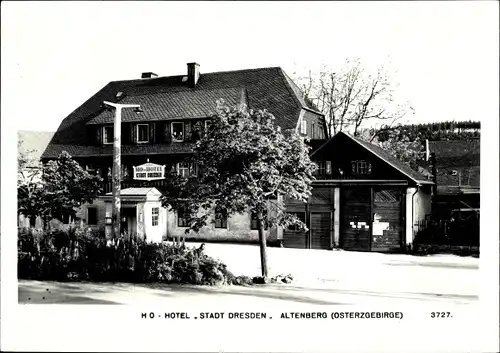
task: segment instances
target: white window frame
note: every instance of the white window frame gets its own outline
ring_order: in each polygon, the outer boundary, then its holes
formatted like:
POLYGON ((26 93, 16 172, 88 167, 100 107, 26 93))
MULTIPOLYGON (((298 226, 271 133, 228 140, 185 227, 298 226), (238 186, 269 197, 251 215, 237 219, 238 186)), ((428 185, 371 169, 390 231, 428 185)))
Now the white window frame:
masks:
POLYGON ((151 212, 152 218, 152 226, 159 226, 159 217, 160 213, 159 211, 159 207, 153 207, 151 212))
POLYGON ((140 144, 145 143, 149 143, 150 137, 149 124, 138 124, 136 125, 137 143, 140 144), (139 127, 141 126, 146 126, 147 136, 147 140, 140 140, 139 127))
POLYGON ((302 120, 301 123, 301 134, 306 135, 307 135, 307 122, 306 120, 302 120))
POLYGON ((102 140, 104 145, 109 145, 113 144, 114 140, 114 126, 112 125, 106 125, 102 127, 102 140), (109 129, 107 128, 111 129, 113 137, 111 141, 106 141, 106 129, 109 129))
POLYGON ((172 122, 171 125, 171 131, 172 141, 183 142, 185 138, 184 133, 185 135, 185 129, 184 122, 172 122), (182 124, 182 138, 180 139, 174 137, 174 124, 182 124))
POLYGON ((327 174, 326 172, 327 170, 326 161, 317 161, 316 163, 318 168, 317 170, 317 174, 322 175, 327 174))
POLYGON ((354 161, 355 165, 355 171, 357 175, 365 175, 370 174, 370 169, 369 162, 365 160, 356 160, 358 161, 354 161))
POLYGON ((176 170, 178 174, 184 177, 189 177, 193 175, 196 175, 196 165, 192 162, 178 162, 176 165, 176 170), (187 175, 185 175, 181 174, 181 169, 184 171, 188 170, 187 171, 187 175), (184 166, 180 167, 182 166, 180 165, 186 165, 184 166))

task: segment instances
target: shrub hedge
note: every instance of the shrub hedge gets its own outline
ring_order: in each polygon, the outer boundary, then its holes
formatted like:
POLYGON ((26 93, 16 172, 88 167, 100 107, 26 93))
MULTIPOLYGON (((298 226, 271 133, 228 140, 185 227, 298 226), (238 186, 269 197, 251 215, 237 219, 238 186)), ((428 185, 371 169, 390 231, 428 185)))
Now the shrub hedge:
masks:
POLYGON ((68 281, 120 281, 141 283, 152 282, 208 285, 225 284, 232 284, 235 280, 235 276, 227 269, 225 264, 206 255, 201 248, 187 247, 183 244, 148 243, 140 239, 131 239, 119 238, 114 241, 106 240, 103 232, 73 228, 68 230, 54 230, 46 232, 39 232, 32 230, 20 230, 18 234, 18 278, 25 279, 68 281))

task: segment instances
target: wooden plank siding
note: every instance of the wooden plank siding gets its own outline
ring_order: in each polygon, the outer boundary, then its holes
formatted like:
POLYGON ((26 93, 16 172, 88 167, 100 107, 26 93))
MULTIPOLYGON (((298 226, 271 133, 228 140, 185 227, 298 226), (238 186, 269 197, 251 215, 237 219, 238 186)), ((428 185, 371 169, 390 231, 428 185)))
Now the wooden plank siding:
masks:
POLYGON ((310 212, 310 219, 311 249, 331 249, 332 245, 332 239, 331 235, 332 225, 332 212, 310 212))
POLYGON ((340 247, 347 250, 370 251, 371 234, 371 188, 367 187, 353 187, 351 188, 341 188, 340 213, 341 224, 340 225, 340 247), (366 222, 370 227, 368 228, 356 228, 357 222, 366 222))
POLYGON ((398 189, 374 189, 373 207, 372 214, 377 214, 380 222, 385 222, 389 223, 389 229, 383 231, 383 235, 373 235, 371 250, 378 251, 390 251, 400 249, 402 244, 403 228, 404 228, 403 223, 402 201, 403 197, 402 190, 398 189))

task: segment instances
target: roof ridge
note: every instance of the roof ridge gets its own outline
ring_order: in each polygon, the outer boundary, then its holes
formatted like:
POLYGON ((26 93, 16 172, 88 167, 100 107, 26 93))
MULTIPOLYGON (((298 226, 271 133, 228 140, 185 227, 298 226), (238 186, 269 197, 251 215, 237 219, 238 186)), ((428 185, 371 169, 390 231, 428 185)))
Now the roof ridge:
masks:
POLYGON ((302 91, 297 85, 291 77, 287 74, 285 70, 280 67, 280 70, 285 79, 285 82, 289 89, 293 92, 292 94, 296 100, 298 100, 299 107, 308 110, 317 114, 324 115, 324 114, 319 111, 316 107, 309 107, 302 91), (297 94, 294 88, 295 87, 302 95, 302 97, 297 97, 297 94), (301 100, 301 98, 304 102, 304 105, 301 100))
POLYGON ((249 69, 239 69, 235 70, 217 71, 204 73, 200 73, 200 75, 220 74, 227 73, 247 72, 249 72, 263 70, 281 69, 282 68, 278 66, 274 66, 272 67, 264 67, 249 69))
MULTIPOLYGON (((226 73, 230 73, 247 72, 263 70, 276 69, 282 69, 278 65, 273 67, 264 67, 249 69, 239 69, 235 70, 217 71, 201 73, 200 72, 200 76, 203 75, 221 74, 226 73)), ((173 78, 177 77, 181 78, 187 76, 187 74, 179 74, 181 75, 176 75, 160 76, 152 78, 143 78, 124 80, 113 80, 108 83, 130 83, 143 81, 147 81, 158 80, 166 78, 173 78)))

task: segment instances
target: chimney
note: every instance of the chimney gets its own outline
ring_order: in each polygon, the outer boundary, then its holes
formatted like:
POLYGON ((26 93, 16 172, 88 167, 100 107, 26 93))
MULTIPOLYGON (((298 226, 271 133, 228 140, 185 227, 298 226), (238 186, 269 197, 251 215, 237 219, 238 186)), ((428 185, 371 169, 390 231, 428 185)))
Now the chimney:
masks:
POLYGON ((158 76, 158 75, 152 72, 144 72, 141 74, 141 78, 143 79, 150 78, 157 78, 158 76))
POLYGON ((189 63, 187 64, 188 70, 188 84, 191 88, 195 87, 198 81, 200 74, 199 68, 199 64, 198 64, 194 62, 193 63, 189 63))

